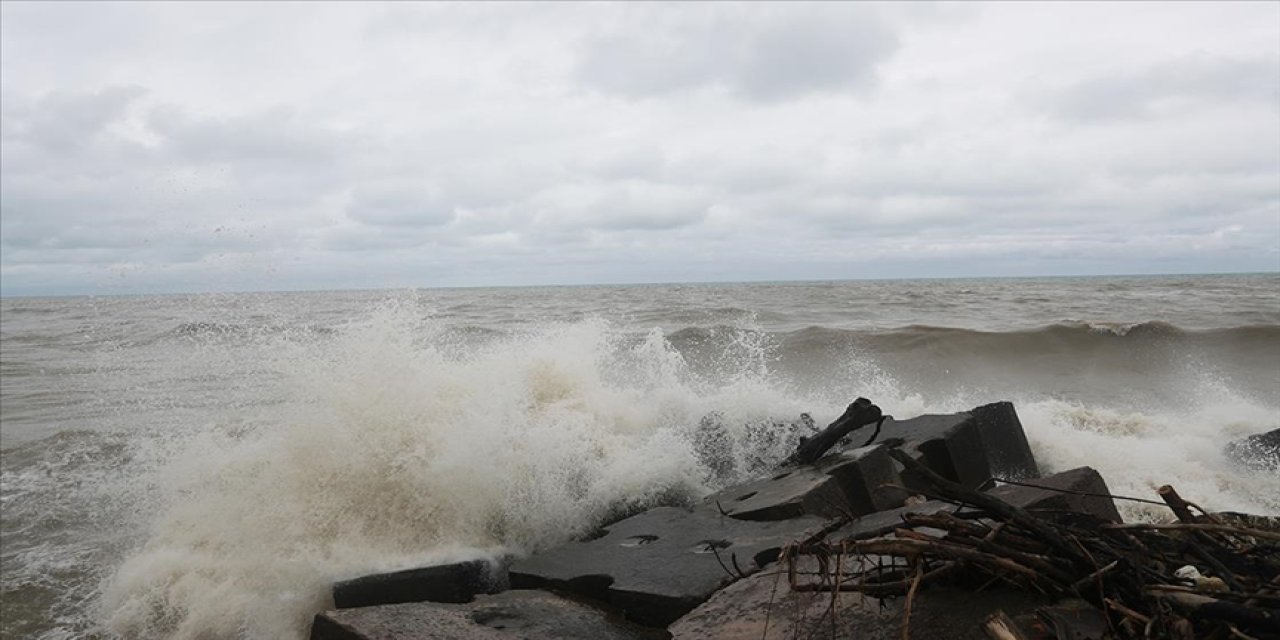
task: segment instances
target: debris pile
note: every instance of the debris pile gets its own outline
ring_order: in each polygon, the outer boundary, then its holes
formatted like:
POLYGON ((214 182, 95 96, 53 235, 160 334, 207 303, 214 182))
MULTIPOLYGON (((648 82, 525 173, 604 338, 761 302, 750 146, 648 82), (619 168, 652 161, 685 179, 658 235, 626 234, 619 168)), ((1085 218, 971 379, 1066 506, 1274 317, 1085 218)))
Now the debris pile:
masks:
POLYGON ((987 635, 995 640, 1043 638, 1221 638, 1280 637, 1280 531, 1273 519, 1192 514, 1190 506, 1169 486, 1159 493, 1179 519, 1171 523, 1113 523, 1080 512, 1031 512, 944 478, 897 449, 889 454, 928 483, 927 497, 955 504, 956 510, 903 514, 902 523, 890 536, 863 538, 856 536, 793 546, 783 551, 791 591, 856 592, 879 598, 906 597, 903 637, 909 637, 911 602, 919 591, 940 582, 983 589, 996 582, 1042 595, 1059 603, 1014 618, 997 609, 983 623, 987 635), (800 559, 809 555, 817 560, 817 571, 799 572, 800 559))

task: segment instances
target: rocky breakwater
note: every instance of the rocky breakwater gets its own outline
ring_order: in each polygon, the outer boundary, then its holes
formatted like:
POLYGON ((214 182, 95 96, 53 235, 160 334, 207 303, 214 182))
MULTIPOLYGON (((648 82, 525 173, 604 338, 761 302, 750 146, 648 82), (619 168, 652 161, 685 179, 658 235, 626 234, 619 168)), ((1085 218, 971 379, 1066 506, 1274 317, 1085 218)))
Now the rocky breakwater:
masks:
POLYGON ((801 442, 794 455, 771 476, 721 491, 692 506, 656 508, 605 526, 591 537, 515 561, 477 561, 370 576, 334 585, 334 609, 315 616, 312 640, 632 638, 1107 638, 1280 637, 1280 527, 1271 519, 1199 513, 1170 488, 1159 493, 1172 512, 1169 524, 1123 523, 1102 477, 1087 466, 1042 477, 1012 404, 999 402, 960 413, 894 420, 861 398, 836 422, 801 442))

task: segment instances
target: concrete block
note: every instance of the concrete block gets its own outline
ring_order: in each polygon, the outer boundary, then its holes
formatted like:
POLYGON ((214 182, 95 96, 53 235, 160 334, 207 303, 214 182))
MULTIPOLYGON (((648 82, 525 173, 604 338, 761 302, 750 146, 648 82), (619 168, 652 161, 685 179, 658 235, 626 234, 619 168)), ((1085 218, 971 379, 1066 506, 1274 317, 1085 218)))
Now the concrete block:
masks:
POLYGON ((495 592, 504 589, 506 581, 505 569, 486 560, 470 561, 371 575, 335 583, 332 590, 335 606, 339 609, 389 604, 426 601, 449 603, 469 602, 478 594, 495 592))
POLYGON ((473 602, 464 604, 424 603, 395 604, 325 612, 315 616, 310 635, 311 640, 646 640, 659 640, 670 637, 667 631, 636 626, 594 606, 542 591, 509 591, 495 595, 481 595, 473 602))
POLYGON ((705 499, 704 504, 722 510, 725 514, 737 519, 770 521, 787 519, 808 515, 816 515, 826 517, 837 517, 847 510, 849 502, 837 478, 819 469, 811 467, 795 467, 787 469, 781 469, 772 477, 727 488, 705 499))
POLYGON ((975 407, 968 412, 975 418, 984 447, 992 476, 1014 479, 1022 479, 1039 477, 1040 473, 1023 428, 1012 403, 1005 401, 975 407))
POLYGON ((1032 512, 1041 511, 1064 511, 1089 514, 1110 522, 1121 522, 1121 517, 1112 498, 1104 497, 1111 494, 1104 480, 1097 471, 1089 467, 1081 467, 1041 478, 1027 480, 1027 484, 1035 484, 1042 488, 1013 485, 1002 485, 992 489, 988 493, 1009 503, 1032 512), (1054 490, 1064 490, 1098 495, 1081 495, 1054 490))
POLYGON ((702 602, 719 589, 737 579, 734 563, 747 575, 776 558, 782 545, 816 535, 825 523, 825 519, 809 516, 783 521, 748 521, 723 516, 709 508, 690 509, 660 507, 608 526, 604 535, 591 541, 571 543, 514 563, 509 571, 513 588, 541 588, 571 592, 606 603, 622 611, 628 619, 651 626, 665 626, 702 602))
POLYGON ((906 496, 901 489, 896 488, 901 482, 895 463, 888 455, 889 448, 879 443, 827 456, 819 460, 816 466, 825 473, 835 478, 847 501, 847 513, 858 516, 901 506, 906 496))

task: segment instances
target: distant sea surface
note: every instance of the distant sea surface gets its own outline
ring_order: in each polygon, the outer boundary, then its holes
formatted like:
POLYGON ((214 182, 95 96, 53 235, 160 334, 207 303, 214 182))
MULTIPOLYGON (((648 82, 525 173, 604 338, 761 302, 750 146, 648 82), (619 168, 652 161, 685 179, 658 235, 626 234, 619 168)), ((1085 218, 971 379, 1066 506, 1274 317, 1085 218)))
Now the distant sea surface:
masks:
MULTIPOLYGON (((802 411, 825 425, 857 396, 867 396, 895 417, 962 410, 996 400, 1014 401, 1041 465, 1050 471, 1091 464, 1101 472, 1113 493, 1151 498, 1162 483, 1210 509, 1280 514, 1280 474, 1242 470, 1223 457, 1222 446, 1231 439, 1280 427, 1280 274, 1248 275, 725 284, 0 299, 0 636, 7 638, 301 638, 333 579, 485 554, 535 551, 579 535, 619 510, 688 499, 766 471, 794 445, 802 411), (711 424, 728 438, 698 437, 711 424)), ((1127 519, 1156 518, 1154 507, 1123 503, 1127 519)))

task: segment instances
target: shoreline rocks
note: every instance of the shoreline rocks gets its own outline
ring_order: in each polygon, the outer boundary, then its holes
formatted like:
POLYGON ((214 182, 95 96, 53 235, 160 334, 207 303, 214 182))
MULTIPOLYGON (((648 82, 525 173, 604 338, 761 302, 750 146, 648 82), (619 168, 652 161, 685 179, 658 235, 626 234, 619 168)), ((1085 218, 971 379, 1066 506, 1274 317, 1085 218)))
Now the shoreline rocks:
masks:
MULTIPOLYGON (((1012 403, 999 402, 956 413, 876 422, 880 441, 854 450, 833 449, 811 464, 786 464, 770 476, 727 488, 690 507, 657 507, 604 526, 592 538, 569 543, 510 563, 475 561, 363 577, 334 585, 335 610, 317 614, 310 636, 314 640, 615 638, 621 640, 675 637, 711 639, 817 637, 899 638, 907 621, 913 637, 984 638, 987 630, 1037 624, 1088 637, 1107 616, 1089 604, 1080 606, 1028 590, 966 583, 963 570, 945 584, 935 584, 904 600, 843 593, 796 581, 796 562, 807 563, 807 577, 840 575, 822 549, 845 549, 861 540, 879 551, 860 559, 874 558, 890 582, 872 594, 904 593, 914 564, 882 554, 894 549, 955 553, 980 553, 994 543, 969 535, 992 535, 992 513, 972 505, 985 502, 1021 523, 1037 518, 1095 529, 1124 525, 1102 476, 1087 466, 1042 477, 1012 403), (935 495, 941 481, 968 495, 962 507, 953 500, 926 500, 911 493, 935 495)), ((881 412, 861 398, 825 432, 827 440, 881 412)), ((1045 552, 1009 551, 1015 558, 1056 576, 1067 575, 1045 552)), ((1229 451, 1272 446, 1278 430, 1229 451)), ((1013 537, 1015 545, 1036 546, 1036 539, 1013 537)), ((1076 590, 1087 591, 1092 583, 1088 578, 1076 590)), ((915 567, 917 582, 925 568, 915 567)))

